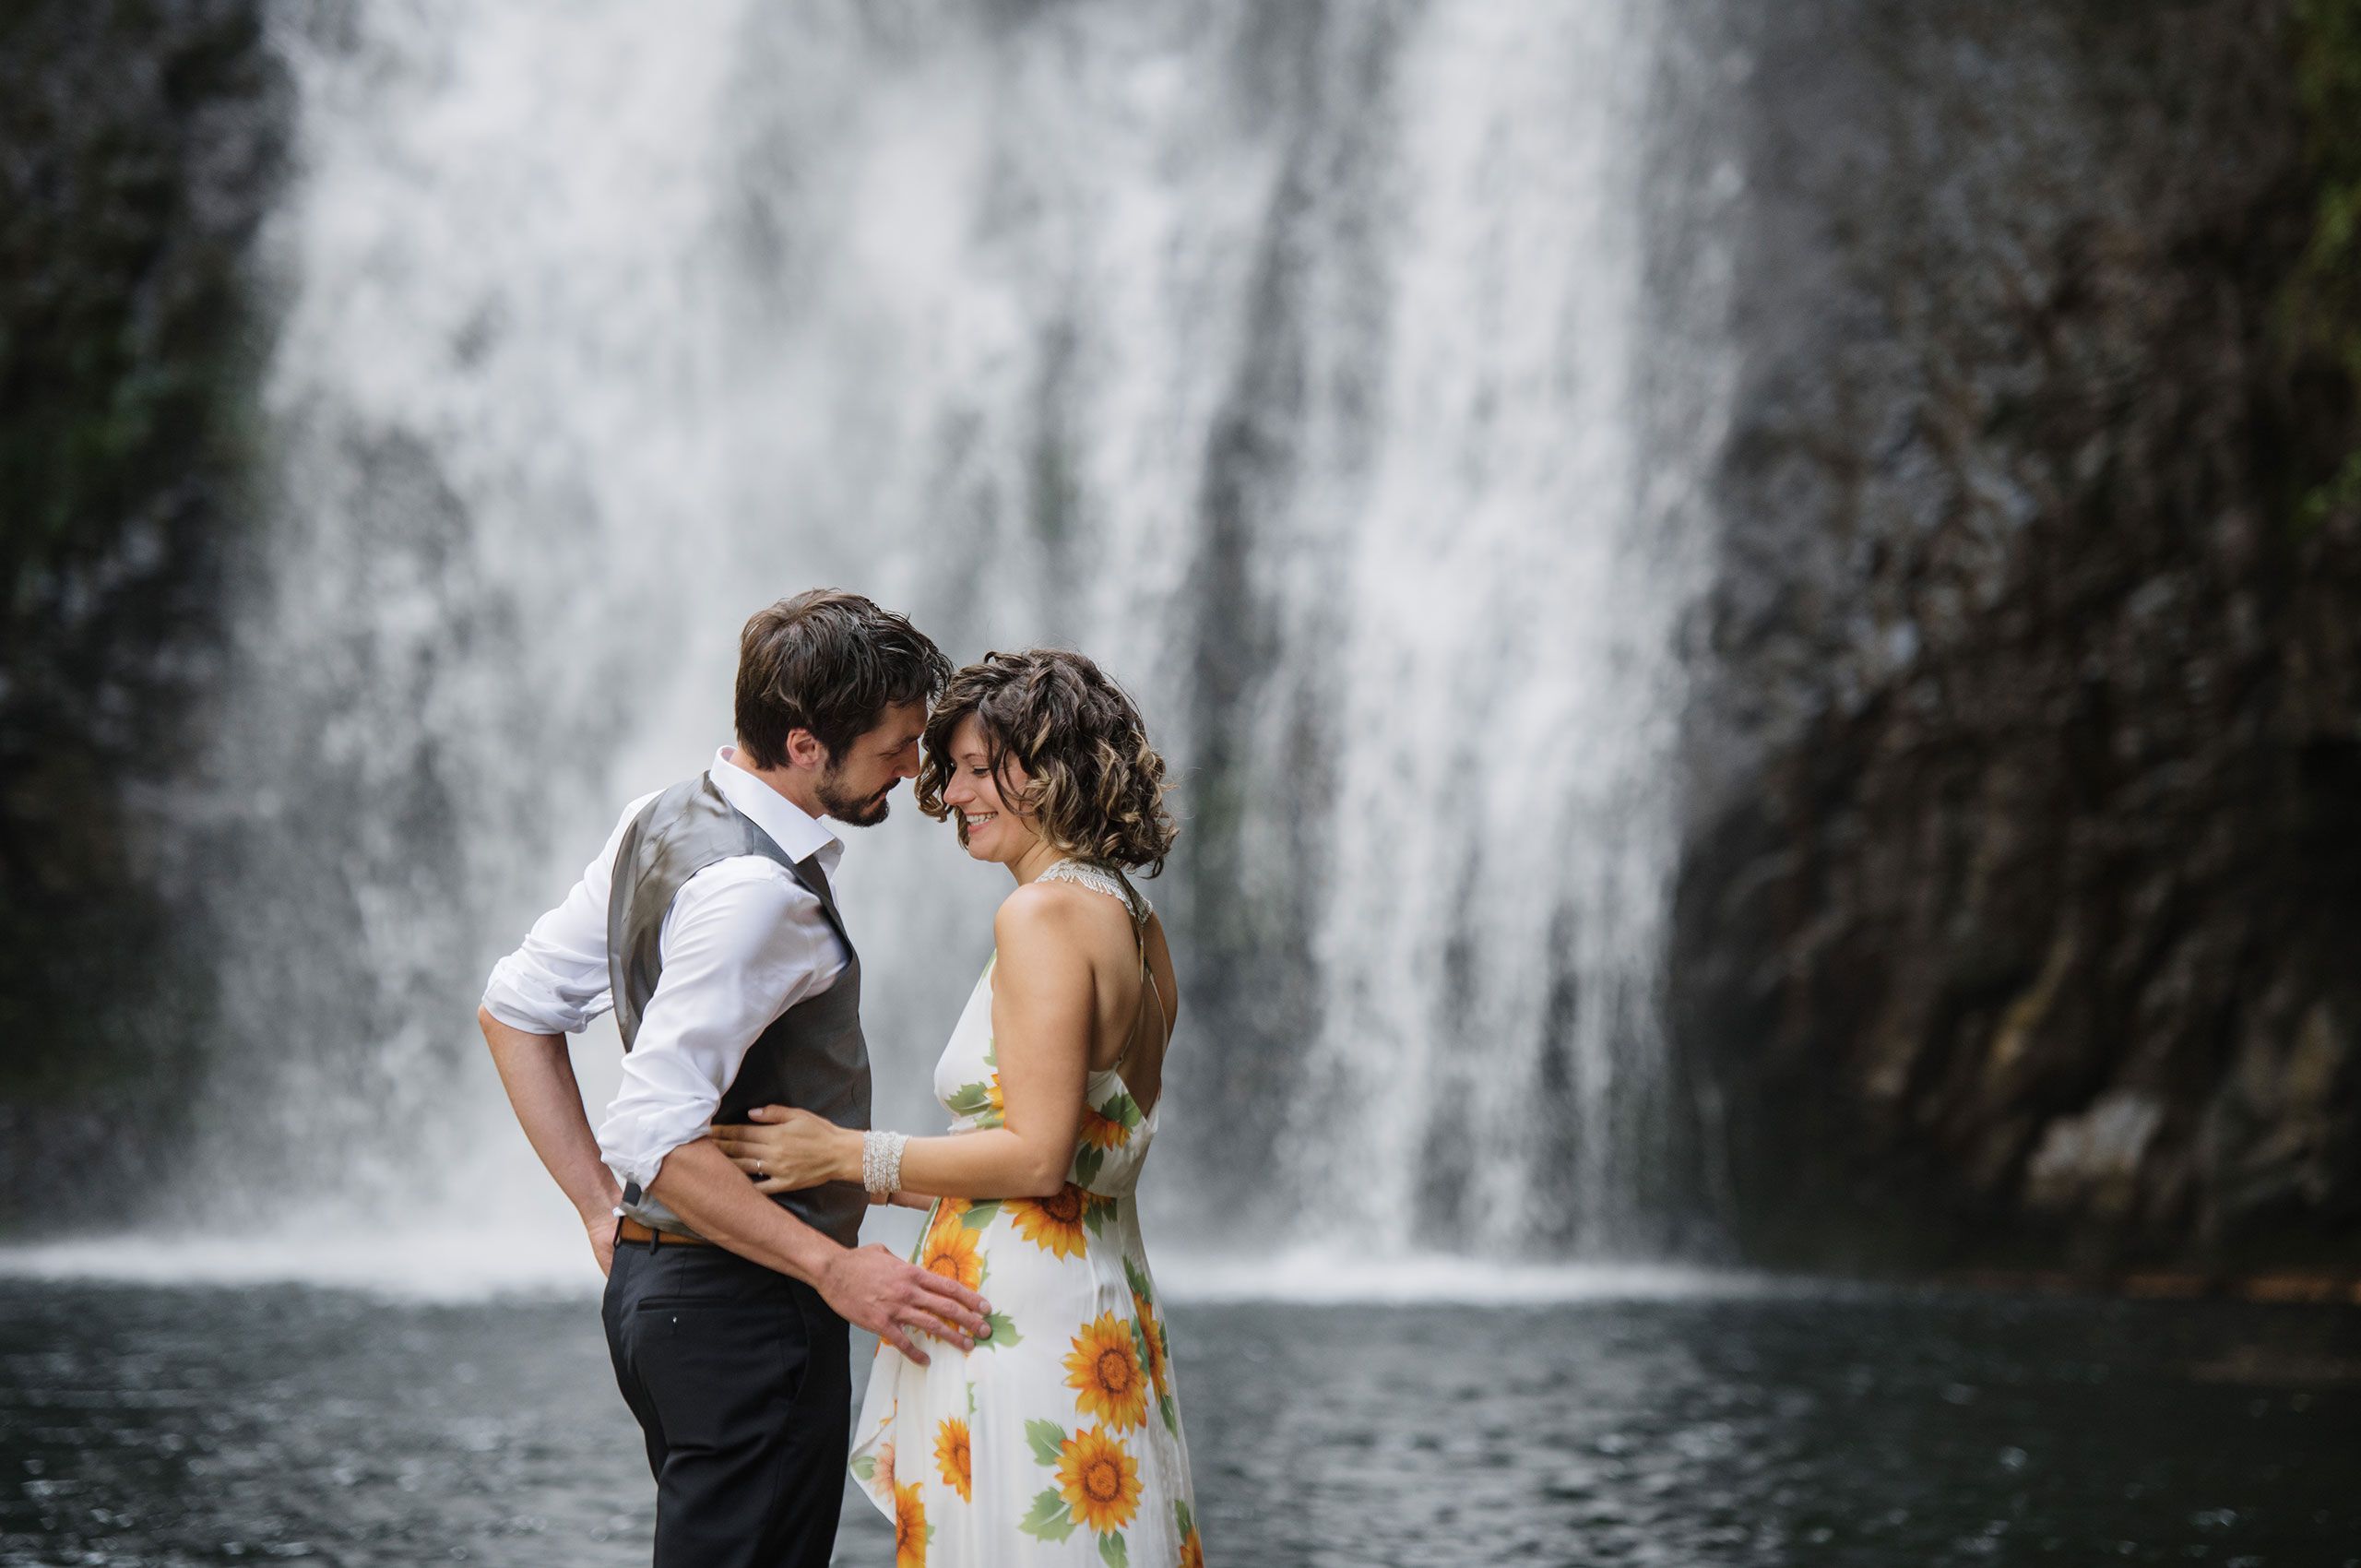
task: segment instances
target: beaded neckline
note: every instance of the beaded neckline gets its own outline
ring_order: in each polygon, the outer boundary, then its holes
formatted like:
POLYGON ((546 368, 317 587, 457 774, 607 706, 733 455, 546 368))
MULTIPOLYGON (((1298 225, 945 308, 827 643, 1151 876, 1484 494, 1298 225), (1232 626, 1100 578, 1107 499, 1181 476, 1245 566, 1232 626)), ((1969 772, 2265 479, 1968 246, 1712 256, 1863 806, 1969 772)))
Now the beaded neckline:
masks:
POLYGON ((1120 898, 1130 911, 1135 924, 1144 926, 1153 911, 1147 898, 1133 888, 1121 872, 1105 863, 1069 857, 1054 863, 1036 877, 1038 882, 1069 882, 1120 898))

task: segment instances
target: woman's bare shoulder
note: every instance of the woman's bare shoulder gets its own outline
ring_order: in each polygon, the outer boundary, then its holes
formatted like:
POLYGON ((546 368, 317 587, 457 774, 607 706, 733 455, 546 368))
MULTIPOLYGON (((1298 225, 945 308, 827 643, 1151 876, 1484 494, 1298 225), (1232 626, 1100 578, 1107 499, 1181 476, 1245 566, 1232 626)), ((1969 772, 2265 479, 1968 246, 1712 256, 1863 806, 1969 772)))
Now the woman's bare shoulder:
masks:
POLYGON ((1132 946, 1130 915, 1120 900, 1075 883, 1037 881, 1015 887, 1002 902, 994 917, 995 940, 1004 945, 1013 941, 1021 945, 1050 941, 1094 948, 1119 935, 1126 951, 1132 946))

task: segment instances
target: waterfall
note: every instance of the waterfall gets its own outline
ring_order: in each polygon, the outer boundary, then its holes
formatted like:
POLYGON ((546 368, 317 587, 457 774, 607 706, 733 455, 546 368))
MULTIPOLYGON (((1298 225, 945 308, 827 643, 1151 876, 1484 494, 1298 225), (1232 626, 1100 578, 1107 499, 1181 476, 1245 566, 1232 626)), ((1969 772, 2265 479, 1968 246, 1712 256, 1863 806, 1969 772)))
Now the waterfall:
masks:
POLYGON ((1539 1245, 1593 1255, 1648 1252, 1660 1235, 1645 1200, 1667 1113, 1656 983, 1673 853, 1673 745, 1680 706, 1674 622, 1692 586, 1692 547, 1645 464, 1639 404, 1644 338, 1642 124, 1653 43, 1640 6, 1456 7, 1422 12, 1406 30, 1391 74, 1371 318, 1318 322, 1329 352, 1350 363, 1349 334, 1379 338, 1358 426, 1309 499, 1341 600, 1281 657, 1326 661, 1321 885, 1311 926, 1318 988, 1310 1073, 1288 1127, 1301 1189, 1343 1198, 1315 1220, 1369 1234, 1400 1229, 1493 1252, 1539 1245))
MULTIPOLYGON (((736 627, 771 597, 832 582, 908 610, 956 657, 1047 640, 1088 650, 1133 689, 1179 774, 1184 842, 1159 899, 1190 990, 1154 1207, 1177 1229, 1216 1212, 1305 1247, 1645 1254, 1666 1233, 1651 1184, 1667 1114, 1658 972, 1676 835, 1679 619, 1703 575, 1695 492, 1711 431, 1650 437, 1646 169, 1659 26, 1641 6, 1123 4, 1085 6, 413 0, 400 6, 287 8, 278 32, 301 91, 302 177, 269 238, 282 303, 266 407, 275 451, 270 528, 255 541, 210 789, 187 804, 196 911, 215 929, 229 1023, 204 1115, 211 1190, 281 1206, 290 1187, 379 1214, 469 1212, 538 1182, 472 1036, 481 976, 594 852, 623 800, 696 770, 726 731, 736 627)), ((844 897, 869 970, 883 1117, 926 1125, 926 1070, 983 955, 999 884, 903 802, 884 828, 850 835, 844 897)), ((596 1094, 615 1048, 610 1034, 576 1052, 596 1094)))

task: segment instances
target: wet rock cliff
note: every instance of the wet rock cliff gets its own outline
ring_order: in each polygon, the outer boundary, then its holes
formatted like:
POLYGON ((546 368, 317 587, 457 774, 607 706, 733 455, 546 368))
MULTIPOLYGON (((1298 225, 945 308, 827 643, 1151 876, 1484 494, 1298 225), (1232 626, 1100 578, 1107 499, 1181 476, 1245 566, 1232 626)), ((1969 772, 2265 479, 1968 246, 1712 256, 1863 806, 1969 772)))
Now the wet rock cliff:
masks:
POLYGON ((1707 695, 1691 729, 1701 783, 1679 895, 1673 1003, 1740 1250, 1757 1260, 1821 1265, 2355 1266, 2361 1253, 2361 507, 2355 505, 2354 180, 2361 150, 2361 8, 2346 3, 1835 0, 1725 12, 1726 137, 1746 178, 1736 328, 1746 365, 1720 492, 1726 526, 1719 588, 1701 629, 1707 695))
POLYGON ((0 1219, 57 1220, 105 1206, 168 1160, 172 1102, 187 1087, 204 987, 149 888, 159 838, 148 832, 218 677, 224 565, 239 532, 256 349, 246 286, 252 238, 278 180, 285 97, 249 0, 26 5, 0 7, 0 1038, 7 1041, 0 1102, 0 1219))

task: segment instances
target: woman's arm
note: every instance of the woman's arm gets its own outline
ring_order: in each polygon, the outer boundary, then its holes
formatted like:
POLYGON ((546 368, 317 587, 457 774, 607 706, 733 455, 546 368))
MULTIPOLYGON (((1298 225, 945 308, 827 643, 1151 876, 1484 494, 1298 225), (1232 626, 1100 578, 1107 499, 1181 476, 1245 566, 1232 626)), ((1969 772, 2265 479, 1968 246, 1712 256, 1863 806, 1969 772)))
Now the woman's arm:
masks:
MULTIPOLYGON (((998 962, 993 973, 992 1028, 1004 1108, 1003 1126, 943 1136, 908 1139, 903 1150, 901 1190, 932 1196, 986 1198, 1046 1196, 1060 1191, 1070 1169, 1078 1137, 1096 1005, 1094 979, 1084 949, 1086 934, 1067 900, 1045 887, 1026 886, 1012 894, 994 919, 998 962)), ((762 1125, 715 1128, 715 1141, 768 1193, 793 1191, 827 1181, 861 1181, 862 1134, 801 1111, 768 1106, 753 1112, 762 1125)))

